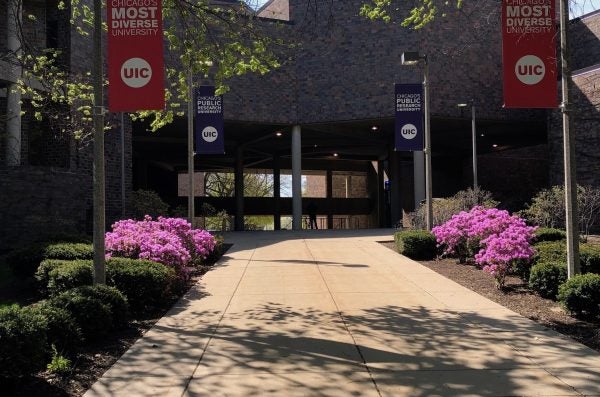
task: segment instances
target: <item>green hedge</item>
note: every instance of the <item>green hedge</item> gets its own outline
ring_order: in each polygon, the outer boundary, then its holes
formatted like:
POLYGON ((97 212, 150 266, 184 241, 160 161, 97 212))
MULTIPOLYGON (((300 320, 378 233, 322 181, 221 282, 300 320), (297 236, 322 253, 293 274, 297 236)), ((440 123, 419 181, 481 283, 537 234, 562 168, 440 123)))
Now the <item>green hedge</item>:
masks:
POLYGON ((67 261, 61 265, 54 268, 48 272, 48 280, 47 289, 50 295, 58 293, 81 286, 93 284, 93 268, 90 261, 83 260, 67 261))
POLYGON ((407 231, 401 231, 394 234, 394 239, 399 253, 413 259, 431 260, 437 255, 437 244, 435 236, 428 231, 420 230, 409 230, 407 231))
POLYGON ((0 379, 12 379, 29 375, 44 368, 47 362, 48 355, 46 331, 47 323, 46 319, 40 314, 30 310, 24 310, 16 305, 0 310, 0 379))
POLYGON ((44 260, 40 263, 34 276, 37 281, 40 292, 45 296, 48 292, 48 285, 50 281, 50 272, 56 269, 69 264, 73 261, 63 260, 59 260, 53 259, 51 260, 44 260))
POLYGON ((47 322, 47 338, 49 347, 54 344, 59 352, 73 352, 76 347, 82 343, 82 334, 81 329, 69 311, 63 308, 52 305, 49 301, 41 301, 26 308, 44 317, 47 322))
MULTIPOLYGON (((537 253, 534 259, 534 263, 561 262, 566 263, 567 254, 566 253, 566 243, 563 241, 547 241, 543 242, 537 243, 534 246, 537 253)), ((600 246, 595 244, 585 243, 579 245, 580 251, 580 263, 582 273, 595 273, 600 274, 600 246)))
POLYGON ((600 313, 600 275, 596 274, 585 274, 574 276, 559 287, 558 300, 571 314, 581 317, 592 318, 598 317, 600 313))
POLYGON ((529 286, 541 296, 547 298, 555 300, 558 292, 559 286, 565 282, 567 278, 567 268, 565 262, 540 262, 531 267, 529 279, 529 286))
POLYGON ((86 285, 74 289, 73 291, 82 295, 83 296, 98 300, 109 306, 112 318, 113 328, 119 328, 127 325, 129 306, 126 296, 116 288, 104 285, 90 286, 86 285))
POLYGON ((93 259, 93 244, 77 243, 54 243, 46 246, 44 250, 44 259, 62 259, 66 260, 87 259, 93 259))
POLYGON ((580 245, 580 260, 582 271, 582 273, 593 273, 600 274, 600 245, 596 245, 588 243, 580 245))
POLYGON ((56 307, 63 308, 68 311, 75 320, 81 330, 82 336, 85 340, 97 340, 106 335, 113 327, 113 320, 110 306, 99 299, 90 296, 86 296, 76 289, 73 289, 62 293, 53 297, 49 300, 49 304, 56 307))
POLYGON ((155 305, 160 303, 169 296, 172 284, 176 277, 174 269, 159 263, 146 260, 137 260, 126 258, 112 258, 107 261, 107 284, 117 287, 126 297, 133 310, 142 310, 148 306, 155 305))
POLYGON ((62 259, 66 260, 83 259, 89 259, 93 257, 93 249, 91 244, 76 242, 44 242, 42 243, 35 243, 12 251, 6 257, 6 261, 15 275, 21 278, 27 278, 33 276, 41 263, 45 259, 62 259))
MULTIPOLYGON (((107 285, 115 287, 125 295, 132 308, 136 311, 142 310, 149 306, 156 305, 170 296, 172 286, 176 278, 174 269, 159 263, 146 260, 123 258, 110 258, 106 263, 106 277, 107 285)), ((39 282, 40 292, 44 294, 57 294, 79 286, 89 285, 93 284, 93 264, 91 260, 64 261, 60 260, 44 260, 36 273, 36 278, 39 282)))
POLYGON ((566 232, 563 230, 554 228, 550 228, 540 227, 535 232, 536 240, 537 242, 550 241, 562 241, 566 239, 566 232))

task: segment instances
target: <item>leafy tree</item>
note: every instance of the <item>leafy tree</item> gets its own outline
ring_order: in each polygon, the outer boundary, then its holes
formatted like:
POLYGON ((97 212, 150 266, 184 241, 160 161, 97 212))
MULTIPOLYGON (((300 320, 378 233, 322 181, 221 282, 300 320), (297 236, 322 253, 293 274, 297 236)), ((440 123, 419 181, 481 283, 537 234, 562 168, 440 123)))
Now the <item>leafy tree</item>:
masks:
MULTIPOLYGON (((156 130, 169 123, 177 116, 182 116, 187 103, 189 69, 195 75, 211 75, 217 88, 217 95, 228 91, 227 81, 233 77, 249 73, 264 74, 280 65, 278 50, 287 48, 284 42, 276 37, 278 22, 259 20, 251 9, 242 1, 216 4, 210 0, 162 0, 166 57, 165 62, 166 87, 165 94, 167 108, 163 111, 144 111, 132 115, 134 119, 149 119, 151 130, 156 130)), ((45 20, 28 8, 28 3, 21 0, 16 0, 13 14, 18 12, 17 7, 24 6, 23 20, 18 33, 22 48, 14 53, 4 51, 0 53, 0 60, 17 64, 22 68, 22 76, 18 83, 19 88, 24 97, 29 98, 36 119, 45 121, 58 128, 61 132, 73 134, 77 138, 83 138, 91 132, 93 96, 91 73, 84 68, 81 72, 67 64, 65 48, 47 48, 47 42, 37 41, 28 36, 23 26, 27 24, 35 31, 45 27, 45 20)), ((58 10, 82 37, 90 37, 93 25, 93 12, 90 0, 60 0, 57 4, 58 10)))

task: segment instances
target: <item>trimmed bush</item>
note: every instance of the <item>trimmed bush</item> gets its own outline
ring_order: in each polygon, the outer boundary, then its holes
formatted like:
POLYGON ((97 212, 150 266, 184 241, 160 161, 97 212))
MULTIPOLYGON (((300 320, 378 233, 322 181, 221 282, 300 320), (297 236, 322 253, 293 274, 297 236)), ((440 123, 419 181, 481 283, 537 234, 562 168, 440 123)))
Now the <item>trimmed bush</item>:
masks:
POLYGON ((43 253, 44 259, 62 259, 66 260, 87 259, 93 259, 93 244, 77 243, 54 243, 46 246, 43 253))
POLYGON ((90 261, 75 260, 77 261, 68 261, 56 267, 49 271, 47 289, 50 295, 59 293, 76 287, 93 284, 93 278, 92 265, 90 261))
POLYGON ((563 230, 555 228, 539 227, 535 232, 536 240, 537 242, 550 241, 562 241, 566 239, 566 232, 563 230))
POLYGON ((582 273, 593 273, 600 274, 600 245, 587 243, 580 245, 580 257, 581 269, 582 273))
POLYGON ((540 262, 532 267, 529 279, 529 286, 541 296, 547 298, 555 300, 558 292, 559 286, 567 280, 567 265, 563 262, 540 262))
POLYGON ((32 277, 35 273, 41 262, 45 259, 65 259, 69 260, 78 259, 87 259, 92 258, 93 254, 92 246, 86 238, 75 236, 62 236, 59 238, 54 238, 52 242, 40 242, 31 244, 14 250, 7 255, 6 262, 17 277, 24 278, 32 277))
POLYGON ((533 259, 534 263, 547 262, 566 262, 566 243, 563 241, 545 241, 534 244, 534 248, 536 252, 533 259))
MULTIPOLYGON (((47 293, 48 286, 50 279, 50 272, 61 267, 72 263, 72 261, 64 260, 48 259, 50 260, 44 260, 40 263, 38 268, 35 274, 35 278, 37 281, 40 291, 43 295, 47 293)), ((89 261, 91 267, 91 261, 89 261)))
POLYGON ((96 340, 104 336, 112 329, 113 321, 110 306, 99 299, 84 295, 79 291, 75 289, 64 292, 51 298, 48 303, 53 306, 63 308, 69 312, 80 328, 82 333, 82 337, 86 340, 96 340))
POLYGON ((82 337, 81 330, 77 323, 70 313, 70 312, 62 308, 54 306, 47 301, 41 301, 31 306, 27 307, 27 309, 39 314, 45 318, 47 322, 47 338, 49 346, 55 345, 59 352, 67 351, 71 351, 82 342, 82 337))
POLYGON ((558 300, 564 307, 568 311, 572 314, 581 317, 594 318, 600 314, 600 275, 596 274, 584 274, 574 276, 559 287, 558 300))
POLYGON ((117 328, 125 326, 127 323, 129 307, 126 297, 116 288, 104 285, 96 285, 94 286, 82 286, 74 289, 73 291, 82 295, 82 296, 94 299, 104 303, 109 307, 112 318, 113 327, 117 328))
POLYGON ((158 304, 169 296, 171 290, 171 286, 175 279, 175 271, 171 268, 160 263, 144 260, 140 260, 125 258, 112 258, 107 261, 107 284, 114 286, 126 296, 129 303, 134 310, 143 310, 146 306, 158 304))
POLYGON ((45 367, 48 355, 46 333, 47 322, 43 316, 31 310, 24 310, 15 305, 8 308, 0 309, 0 378, 16 378, 29 375, 45 367))
POLYGON ((407 231, 401 231, 394 234, 396 245, 399 253, 413 259, 431 260, 436 257, 437 252, 436 239, 434 235, 427 231, 423 230, 409 230, 407 231))
MULTIPOLYGON (((537 253, 534 258, 534 263, 543 262, 566 262, 567 258, 566 249, 566 243, 563 241, 555 241, 551 242, 542 242, 535 244, 534 248, 536 249, 537 253)), ((595 273, 600 274, 600 246, 595 244, 585 243, 580 245, 580 257, 581 273, 595 273)))

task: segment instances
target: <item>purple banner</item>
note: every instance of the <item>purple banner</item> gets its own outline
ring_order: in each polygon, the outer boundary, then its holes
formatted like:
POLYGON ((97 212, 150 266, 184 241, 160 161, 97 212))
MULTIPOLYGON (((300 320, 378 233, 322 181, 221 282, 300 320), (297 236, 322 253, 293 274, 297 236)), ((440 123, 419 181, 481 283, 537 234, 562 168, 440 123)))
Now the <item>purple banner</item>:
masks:
POLYGON ((195 151, 199 154, 222 154, 225 152, 224 147, 224 132, 223 105, 222 96, 215 96, 215 88, 212 86, 201 86, 196 92, 195 136, 196 146, 195 151))
POLYGON ((423 114, 423 91, 422 84, 395 84, 395 112, 396 116, 395 125, 395 150, 400 151, 422 151, 424 147, 423 114))

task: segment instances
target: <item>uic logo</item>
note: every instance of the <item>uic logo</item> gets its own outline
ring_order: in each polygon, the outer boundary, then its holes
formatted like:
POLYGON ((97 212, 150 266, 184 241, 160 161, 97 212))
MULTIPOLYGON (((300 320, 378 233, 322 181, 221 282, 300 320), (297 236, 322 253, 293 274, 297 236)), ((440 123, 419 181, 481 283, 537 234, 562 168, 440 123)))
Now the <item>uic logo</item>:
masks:
POLYGON ((152 69, 149 63, 145 60, 141 58, 130 58, 124 62, 121 68, 121 77, 123 82, 128 86, 132 88, 141 88, 148 84, 152 76, 152 69))
POLYGON ((203 140, 209 143, 211 143, 215 141, 218 137, 218 131, 215 127, 209 126, 207 126, 202 130, 201 135, 203 140))
POLYGON ((545 66, 543 62, 539 57, 532 55, 527 55, 520 58, 515 65, 515 73, 518 79, 523 83, 527 85, 534 85, 542 81, 545 75, 545 66))
POLYGON ((415 138, 417 134, 417 127, 412 124, 407 124, 401 127, 401 134, 404 139, 410 140, 415 138))

